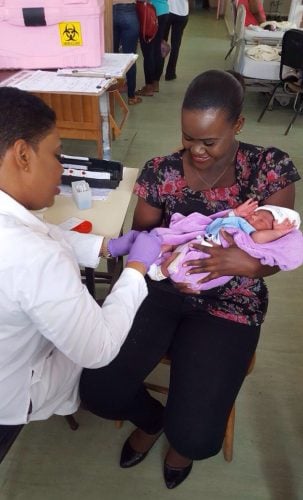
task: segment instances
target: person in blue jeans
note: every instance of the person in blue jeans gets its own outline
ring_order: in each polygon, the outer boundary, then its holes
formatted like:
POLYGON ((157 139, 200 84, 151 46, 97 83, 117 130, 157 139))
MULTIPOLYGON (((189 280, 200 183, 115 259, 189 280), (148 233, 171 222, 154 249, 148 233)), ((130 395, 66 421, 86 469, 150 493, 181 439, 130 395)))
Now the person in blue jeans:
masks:
POLYGON ((152 5, 155 7, 158 20, 158 30, 155 36, 151 41, 147 42, 140 35, 140 45, 144 60, 143 64, 145 79, 145 85, 135 93, 136 95, 143 96, 153 96, 155 92, 159 92, 159 82, 163 69, 163 60, 161 48, 161 43, 164 37, 164 31, 168 18, 169 9, 168 4, 168 0, 151 0, 152 5))
MULTIPOLYGON (((139 23, 137 15, 135 1, 133 0, 127 0, 122 2, 121 0, 113 0, 113 34, 114 52, 118 53, 121 49, 123 53, 136 53, 139 36, 139 23)), ((136 85, 136 64, 133 64, 126 74, 128 98, 128 104, 133 105, 141 103, 142 99, 135 95, 136 85)))

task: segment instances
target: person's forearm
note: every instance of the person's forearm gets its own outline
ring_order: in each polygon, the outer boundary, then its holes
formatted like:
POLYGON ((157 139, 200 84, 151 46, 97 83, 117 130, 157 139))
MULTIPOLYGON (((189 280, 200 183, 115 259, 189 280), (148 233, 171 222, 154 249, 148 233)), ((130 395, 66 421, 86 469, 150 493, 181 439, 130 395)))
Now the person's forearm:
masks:
POLYGON ((103 237, 101 246, 100 248, 99 257, 107 258, 111 257, 110 256, 108 249, 108 238, 104 237, 103 237))
POLYGON ((280 268, 277 266, 273 266, 263 265, 261 264, 259 259, 252 257, 247 255, 246 265, 246 269, 239 273, 240 276, 246 276, 252 278, 262 278, 273 275, 280 271, 280 268))
MULTIPOLYGON (((223 250, 224 265, 221 269, 220 275, 235 275, 252 278, 260 278, 276 274, 280 269, 276 266, 263 265, 258 258, 253 257, 247 252, 236 247, 225 248, 227 249, 215 248, 210 251, 215 254, 223 250)), ((211 263, 211 259, 205 259, 206 263, 211 263)))
POLYGON ((254 14, 254 15, 258 23, 260 24, 266 21, 266 19, 259 11, 255 13, 254 14))
POLYGON ((147 270, 145 265, 140 262, 137 262, 133 261, 126 264, 125 268, 131 268, 136 270, 142 274, 143 276, 146 274, 147 270))
POLYGON ((93 234, 89 234, 79 233, 75 231, 64 230, 57 226, 52 225, 48 224, 48 227, 53 228, 51 231, 55 230, 57 232, 59 231, 62 238, 64 238, 72 248, 78 263, 80 266, 87 267, 95 268, 99 265, 100 249, 102 245, 103 237, 98 235, 93 234))
POLYGON ((260 9, 259 0, 249 0, 249 9, 254 16, 258 22, 260 24, 266 20, 260 11, 260 9))
POLYGON ((273 266, 263 265, 261 263, 259 269, 257 269, 254 277, 257 278, 262 278, 276 274, 280 271, 280 268, 277 266, 273 266))
POLYGON ((269 229, 267 230, 263 230, 255 231, 250 235, 252 239, 255 243, 267 243, 275 240, 281 237, 284 234, 279 230, 269 229))

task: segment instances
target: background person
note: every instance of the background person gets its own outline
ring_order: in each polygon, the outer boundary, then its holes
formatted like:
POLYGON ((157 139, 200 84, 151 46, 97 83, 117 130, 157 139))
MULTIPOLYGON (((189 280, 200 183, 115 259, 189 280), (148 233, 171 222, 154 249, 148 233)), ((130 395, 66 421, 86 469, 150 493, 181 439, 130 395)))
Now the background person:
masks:
POLYGON ((254 25, 259 25, 264 22, 266 21, 266 15, 263 6, 262 2, 259 0, 238 0, 238 5, 243 4, 246 10, 245 22, 245 26, 254 25))
MULTIPOLYGON (((137 427, 123 445, 120 462, 121 467, 132 467, 143 460, 161 433, 165 433, 169 446, 164 462, 164 478, 168 489, 178 486, 190 473, 193 462, 213 456, 221 450, 228 418, 257 346, 261 325, 264 320, 268 303, 267 288, 262 278, 278 271, 277 267, 264 266, 255 258, 231 244, 229 248, 215 247, 206 249, 210 257, 193 262, 189 273, 207 272, 209 280, 225 275, 234 276, 226 285, 203 293, 194 291, 186 284, 176 286, 168 280, 157 282, 147 279, 149 294, 139 309, 128 337, 119 354, 108 367, 97 370, 83 370, 79 391, 89 409, 104 418, 129 420, 137 427), (165 407, 148 393, 143 382, 168 351, 171 358, 169 394, 165 407), (99 393, 99 401, 95 398, 91 388, 101 386, 108 389, 99 393)), ((146 163, 139 177, 135 190, 138 200, 134 216, 133 227, 138 230, 150 230, 161 225, 168 227, 172 216, 176 212, 186 215, 196 211, 209 216, 219 211, 233 209, 249 198, 254 198, 260 205, 269 204, 293 208, 295 196, 294 182, 300 178, 289 156, 280 150, 238 142, 237 135, 245 123, 242 114, 244 91, 238 79, 229 72, 211 70, 198 75, 187 88, 182 107, 182 150, 163 157, 157 156, 146 163)))
MULTIPOLYGON (((137 53, 137 48, 139 36, 139 23, 136 8, 135 0, 113 0, 113 38, 114 52, 118 53, 121 49, 123 53, 137 53)), ((136 85, 136 75, 137 71, 135 62, 126 73, 128 100, 128 105, 133 105, 141 103, 142 99, 135 95, 136 85)))
POLYGON ((29 93, 14 88, 2 87, 0 91, 0 345, 0 424, 14 425, 47 418, 53 414, 63 415, 70 414, 77 410, 79 404, 78 387, 82 367, 98 368, 110 362, 117 354, 126 337, 138 308, 148 293, 143 275, 160 250, 160 239, 144 233, 131 232, 120 238, 110 240, 108 244, 102 236, 80 234, 72 231, 63 231, 59 227, 45 223, 32 214, 30 210, 38 210, 52 205, 60 183, 63 169, 58 157, 61 151, 61 144, 58 131, 55 126, 55 114, 44 102, 29 93), (108 252, 115 257, 129 252, 128 263, 101 309, 81 281, 79 266, 97 267, 100 254, 108 256, 108 252))
MULTIPOLYGON (((169 81, 177 78, 176 72, 176 68, 181 44, 184 30, 188 22, 189 12, 189 7, 188 0, 168 0, 169 12, 163 35, 165 41, 168 41, 170 34, 170 42, 171 48, 166 67, 165 80, 169 81)), ((164 67, 164 57, 161 65, 164 67)))
POLYGON ((163 60, 161 48, 161 43, 164 36, 164 31, 168 16, 169 9, 167 0, 152 0, 151 2, 154 6, 156 10, 158 21, 158 29, 154 38, 147 43, 140 34, 140 44, 143 57, 143 65, 145 80, 145 85, 136 92, 136 95, 143 96, 153 96, 155 92, 159 92, 159 82, 163 69, 163 60))

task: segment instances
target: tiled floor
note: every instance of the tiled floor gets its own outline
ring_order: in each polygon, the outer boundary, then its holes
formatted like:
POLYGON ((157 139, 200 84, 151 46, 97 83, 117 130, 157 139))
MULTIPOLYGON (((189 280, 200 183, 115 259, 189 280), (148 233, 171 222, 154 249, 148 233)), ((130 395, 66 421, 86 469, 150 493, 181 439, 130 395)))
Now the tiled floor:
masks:
MULTIPOLYGON (((0 468, 0 500, 100 500, 125 500, 133 498, 149 500, 167 499, 244 500, 303 500, 303 322, 302 318, 303 272, 303 268, 292 272, 279 274, 268 279, 271 298, 267 320, 264 326, 257 354, 257 364, 252 374, 248 377, 238 398, 237 409, 234 461, 228 465, 221 454, 206 461, 196 462, 189 478, 177 490, 167 491, 162 478, 162 463, 166 448, 166 439, 162 437, 142 464, 132 469, 124 470, 118 466, 121 445, 133 426, 127 423, 118 431, 113 424, 82 411, 78 413, 80 428, 75 433, 69 430, 63 418, 53 417, 49 421, 33 423, 24 429, 0 468)), ((180 107, 186 86, 197 73, 210 68, 228 68, 229 62, 223 61, 229 45, 223 20, 215 21, 215 11, 196 10, 191 16, 184 37, 177 73, 177 81, 161 82, 160 93, 131 108, 129 118, 121 136, 113 145, 113 159, 122 160, 127 167, 140 167, 150 157, 168 152, 180 145, 180 107)), ((289 152, 302 174, 303 167, 302 151, 303 133, 303 117, 299 117, 288 137, 282 135, 291 113, 290 109, 278 108, 266 114, 260 125, 255 122, 265 99, 262 95, 248 93, 245 104, 246 123, 241 137, 244 141, 266 145, 275 145, 289 152)), ((69 152, 84 151, 95 155, 94 144, 77 145, 68 143, 69 152)), ((297 209, 303 213, 303 184, 297 183, 297 209)), ((167 378, 167 368, 163 367, 154 375, 157 379, 167 378)), ((141 57, 138 64, 138 86, 143 83, 141 57)))

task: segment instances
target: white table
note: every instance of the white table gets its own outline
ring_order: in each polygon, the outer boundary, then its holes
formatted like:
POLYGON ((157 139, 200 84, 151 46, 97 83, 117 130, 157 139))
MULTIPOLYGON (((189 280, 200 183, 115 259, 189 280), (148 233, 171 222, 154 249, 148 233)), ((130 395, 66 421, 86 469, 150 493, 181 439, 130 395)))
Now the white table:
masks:
MULTIPOLYGON (((110 192, 109 197, 105 200, 93 200, 92 208, 84 210, 79 210, 71 197, 64 196, 60 195, 56 197, 54 205, 43 214, 46 221, 55 224, 59 224, 72 216, 82 219, 89 220, 93 225, 92 233, 108 237, 117 237, 121 234, 126 215, 131 198, 133 189, 138 173, 138 169, 124 167, 123 172, 123 178, 118 187, 110 192)), ((86 284, 91 294, 95 297, 95 283, 105 283, 112 286, 122 270, 123 261, 121 257, 120 259, 110 259, 107 273, 96 272, 92 269, 88 268, 85 269, 86 284)))

